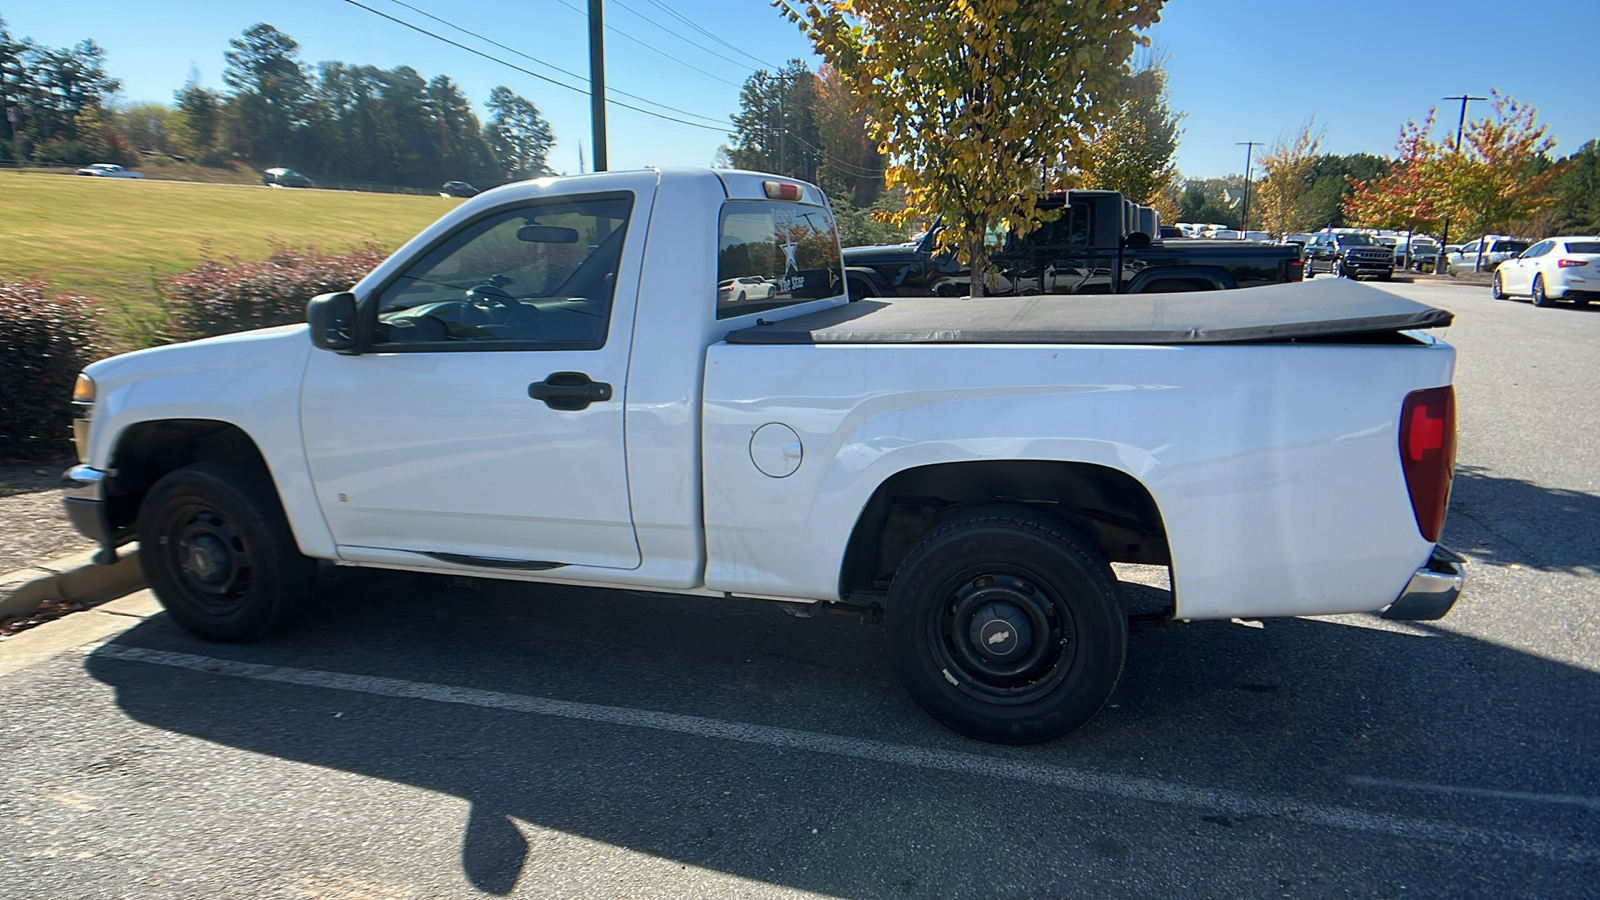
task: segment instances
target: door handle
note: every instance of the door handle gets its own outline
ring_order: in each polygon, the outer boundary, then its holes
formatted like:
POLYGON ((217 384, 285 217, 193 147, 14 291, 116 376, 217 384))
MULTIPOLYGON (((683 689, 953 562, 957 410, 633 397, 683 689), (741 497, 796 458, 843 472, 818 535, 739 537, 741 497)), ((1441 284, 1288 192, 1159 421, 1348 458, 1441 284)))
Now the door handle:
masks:
POLYGON ((567 411, 575 411, 587 408, 591 403, 607 401, 612 398, 612 387, 609 383, 591 381, 587 374, 579 372, 557 372, 551 374, 543 381, 530 384, 528 390, 529 397, 543 402, 552 409, 567 411))

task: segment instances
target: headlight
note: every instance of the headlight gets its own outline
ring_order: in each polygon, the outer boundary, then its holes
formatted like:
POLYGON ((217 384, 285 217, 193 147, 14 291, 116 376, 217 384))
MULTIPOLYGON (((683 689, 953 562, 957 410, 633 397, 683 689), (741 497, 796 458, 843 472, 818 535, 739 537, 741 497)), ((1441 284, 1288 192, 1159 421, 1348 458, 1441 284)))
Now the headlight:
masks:
POLYGON ((76 404, 92 405, 95 401, 96 387, 93 379, 85 373, 81 373, 77 376, 72 395, 72 402, 76 404))

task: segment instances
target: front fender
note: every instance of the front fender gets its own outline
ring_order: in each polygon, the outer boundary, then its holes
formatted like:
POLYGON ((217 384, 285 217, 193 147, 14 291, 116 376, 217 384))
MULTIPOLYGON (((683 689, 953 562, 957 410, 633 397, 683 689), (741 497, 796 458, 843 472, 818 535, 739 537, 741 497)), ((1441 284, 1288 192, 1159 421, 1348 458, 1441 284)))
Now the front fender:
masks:
POLYGON ((313 489, 305 455, 299 416, 301 387, 311 348, 304 324, 247 332, 131 353, 97 362, 85 370, 96 382, 97 394, 86 464, 106 472, 113 467, 119 440, 136 424, 173 420, 215 421, 237 427, 254 442, 270 472, 301 551, 313 557, 334 558, 334 544, 313 489))

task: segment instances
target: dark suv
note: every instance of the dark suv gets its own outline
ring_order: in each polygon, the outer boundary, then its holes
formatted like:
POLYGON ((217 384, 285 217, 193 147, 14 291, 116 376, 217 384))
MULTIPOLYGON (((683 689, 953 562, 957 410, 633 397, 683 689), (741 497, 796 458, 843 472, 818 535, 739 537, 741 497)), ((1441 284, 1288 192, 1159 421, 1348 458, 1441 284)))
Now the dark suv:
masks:
POLYGON ((1304 277, 1309 278, 1320 272, 1351 278, 1372 277, 1388 280, 1392 277, 1395 265, 1394 249, 1380 243, 1370 235, 1357 233, 1325 233, 1317 233, 1305 250, 1304 277))

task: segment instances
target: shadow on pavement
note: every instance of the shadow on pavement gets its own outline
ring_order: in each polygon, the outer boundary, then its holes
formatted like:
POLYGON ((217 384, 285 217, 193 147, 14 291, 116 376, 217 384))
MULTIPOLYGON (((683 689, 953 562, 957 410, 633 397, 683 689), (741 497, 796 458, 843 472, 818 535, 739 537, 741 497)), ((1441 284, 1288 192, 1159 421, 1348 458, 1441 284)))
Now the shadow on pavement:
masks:
POLYGON ((1600 497, 1585 493, 1543 486, 1511 477, 1491 475, 1486 469, 1474 466, 1458 466, 1452 491, 1450 517, 1464 517, 1498 538, 1488 546, 1452 545, 1449 518, 1444 543, 1454 549, 1469 553, 1477 561, 1493 565, 1517 565, 1549 571, 1560 571, 1578 574, 1600 574, 1600 497))
MULTIPOLYGON (((159 616, 123 635, 117 645, 716 718, 1099 772, 1409 815, 1471 816, 1478 826, 1592 837, 1593 819, 1572 822, 1573 811, 1481 802, 1467 810, 1425 806, 1438 797, 1353 789, 1352 775, 1561 794, 1592 794, 1600 779, 1600 678, 1595 673, 1431 627, 1391 631, 1311 620, 1269 620, 1259 629, 1218 622, 1135 634, 1124 678, 1106 711, 1074 735, 1042 747, 1004 748, 965 741, 938 728, 908 701, 888 670, 880 630, 843 618, 790 619, 766 605, 554 587, 453 587, 446 580, 387 573, 341 573, 327 586, 328 603, 301 629, 258 645, 222 646, 196 641, 159 616)), ((1258 892, 1259 859, 1245 852, 1254 825, 1194 808, 1144 804, 1028 784, 624 726, 213 675, 96 655, 85 663, 135 721, 223 745, 444 793, 471 801, 460 866, 475 888, 498 895, 512 892, 533 851, 511 818, 690 865, 836 896, 1030 896, 1175 890, 1168 854, 1194 853, 1187 888, 1235 895, 1258 892)), ((1359 874, 1386 854, 1407 853, 1406 865, 1446 862, 1450 878, 1554 877, 1549 889, 1581 893, 1585 868, 1482 850, 1473 851, 1279 823, 1256 823, 1302 867, 1359 874)))

